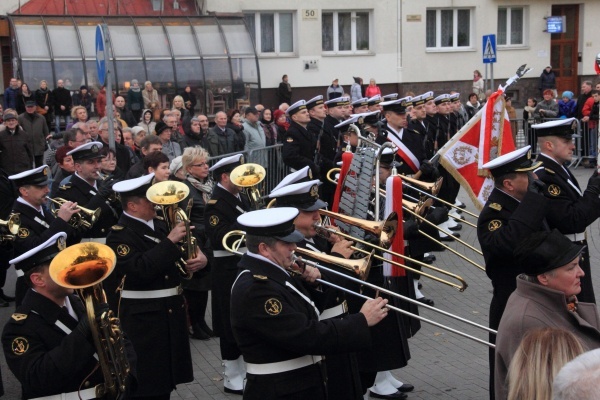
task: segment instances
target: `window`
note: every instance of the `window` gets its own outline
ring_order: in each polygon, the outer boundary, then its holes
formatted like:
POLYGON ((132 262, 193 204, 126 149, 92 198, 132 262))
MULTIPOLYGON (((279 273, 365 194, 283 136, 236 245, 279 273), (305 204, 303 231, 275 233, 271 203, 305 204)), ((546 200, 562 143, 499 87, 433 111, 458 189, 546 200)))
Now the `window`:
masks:
POLYGON ((371 12, 367 11, 349 11, 345 12, 322 12, 322 52, 345 53, 353 53, 368 52, 371 48, 371 12))
POLYGON ((467 48, 471 47, 472 17, 472 9, 428 9, 426 15, 426 47, 430 49, 452 49, 467 48))
POLYGON ((294 12, 261 12, 259 13, 245 13, 245 19, 258 53, 262 55, 269 55, 290 54, 294 53, 294 12))
POLYGON ((523 7, 500 7, 498 10, 498 20, 497 45, 515 46, 521 46, 525 44, 524 37, 524 14, 525 12, 523 7))

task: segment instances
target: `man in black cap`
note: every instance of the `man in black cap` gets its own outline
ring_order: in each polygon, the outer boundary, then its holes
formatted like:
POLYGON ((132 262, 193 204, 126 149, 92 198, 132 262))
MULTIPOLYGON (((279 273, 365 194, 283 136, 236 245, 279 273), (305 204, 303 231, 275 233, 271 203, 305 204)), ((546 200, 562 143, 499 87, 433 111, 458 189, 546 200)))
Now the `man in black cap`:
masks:
MULTIPOLYGON (((315 178, 320 176, 321 169, 319 161, 315 155, 319 132, 323 131, 321 126, 316 134, 314 130, 310 132, 308 130, 308 125, 312 122, 312 130, 318 127, 318 120, 313 122, 308 112, 305 100, 299 100, 288 108, 286 112, 291 121, 288 129, 283 140, 282 155, 283 162, 292 169, 299 170, 308 164, 315 178)), ((314 104, 313 108, 319 108, 318 100, 312 99, 310 105, 314 104)))
POLYGON ((40 115, 36 112, 36 104, 34 100, 29 100, 25 102, 25 110, 26 112, 19 115, 18 120, 19 124, 28 134, 34 156, 34 167, 42 166, 43 162, 44 151, 46 150, 46 138, 50 134, 44 117, 40 115))
MULTIPOLYGON (((97 399, 95 386, 104 383, 103 374, 98 367, 97 352, 92 336, 92 329, 84 305, 72 289, 61 286, 54 282, 49 273, 49 265, 56 255, 65 248, 66 233, 60 231, 26 253, 10 261, 24 278, 29 288, 22 305, 18 307, 3 329, 2 340, 3 348, 8 366, 21 384, 23 398, 41 398, 78 399, 97 399)), ((125 341, 125 352, 131 368, 129 383, 135 375, 136 361, 130 342, 125 341)), ((99 305, 98 316, 100 309, 105 310, 106 305, 99 305)))
MULTIPOLYGON (((477 234, 486 265, 486 272, 493 284, 493 295, 490 307, 489 325, 491 329, 497 330, 509 297, 516 287, 515 279, 526 267, 513 256, 513 250, 525 238, 535 232, 547 229, 546 219, 549 209, 549 202, 542 193, 544 185, 530 172, 540 165, 532 162, 530 145, 501 156, 483 165, 484 168, 489 170, 494 180, 494 187, 479 217, 477 224, 477 234)), ((491 348, 489 353, 490 371, 490 398, 493 399, 494 387, 494 352, 491 348)), ((490 343, 495 343, 496 338, 495 334, 489 334, 490 343)))
POLYGON ((19 126, 17 116, 14 112, 6 112, 3 114, 4 126, 0 126, 0 167, 8 174, 16 174, 28 170, 32 167, 34 159, 29 137, 22 127, 19 126))
POLYGON ((112 188, 115 181, 112 177, 104 180, 99 180, 98 172, 100 172, 102 155, 100 151, 103 143, 95 142, 89 142, 70 151, 66 155, 72 155, 74 162, 75 172, 71 177, 70 182, 59 188, 59 197, 75 202, 79 205, 88 209, 93 210, 100 208, 101 212, 99 217, 88 230, 83 233, 83 241, 88 241, 104 243, 111 226, 117 223, 120 210, 120 206, 112 188))
MULTIPOLYGON (((330 169, 335 167, 334 159, 342 140, 340 133, 340 129, 335 127, 341 122, 346 119, 346 109, 350 104, 350 99, 347 97, 340 97, 324 102, 327 112, 327 116, 323 123, 323 132, 319 146, 319 153, 321 157, 321 177, 324 178, 327 173, 330 169)), ((336 187, 330 181, 323 180, 323 184, 320 189, 322 199, 332 205, 333 203, 336 187)))
POLYGON ((220 339, 220 349, 225 368, 224 389, 226 393, 242 394, 244 385, 245 371, 244 361, 241 356, 241 352, 233 336, 230 318, 230 309, 231 289, 237 275, 239 257, 226 251, 223 245, 223 238, 229 232, 240 228, 235 218, 250 210, 251 206, 241 187, 237 186, 230 178, 230 171, 244 163, 243 156, 238 154, 222 159, 211 167, 210 169, 217 184, 214 188, 211 198, 206 205, 204 217, 206 234, 212 246, 214 260, 211 260, 212 271, 212 305, 213 331, 220 339))
MULTIPOLYGON (((49 166, 43 166, 14 175, 8 177, 17 189, 19 197, 15 201, 12 207, 12 212, 20 215, 20 227, 13 243, 14 249, 13 257, 18 257, 47 240, 58 232, 65 232, 67 236, 67 245, 79 243, 81 235, 69 222, 73 216, 79 212, 76 203, 69 201, 64 202, 57 211, 56 216, 47 208, 49 188, 49 166)), ((26 291, 27 287, 23 279, 19 277, 16 284, 16 304, 20 306, 26 291)))
MULTIPOLYGON (((116 270, 106 279, 105 287, 112 307, 119 305, 121 321, 138 355, 138 385, 133 397, 167 400, 177 384, 193 381, 193 374, 186 315, 181 286, 182 275, 177 264, 183 258, 180 241, 186 237, 186 229, 183 223, 179 223, 169 232, 164 222, 156 218, 155 205, 147 199, 146 194, 152 183, 154 173, 137 178, 123 181, 114 184, 114 190, 119 193, 123 213, 107 238, 107 244, 115 251, 117 258, 116 270), (120 288, 121 302, 112 294, 120 288)), ((196 258, 185 260, 185 271, 193 273, 207 266, 207 259, 198 248, 198 254, 196 258)))
POLYGON ((540 151, 538 159, 543 164, 534 171, 546 185, 545 196, 550 199, 550 211, 547 216, 549 227, 557 229, 575 243, 585 246, 580 266, 586 275, 582 280, 581 301, 595 303, 595 297, 591 278, 590 255, 587 249, 586 228, 600 217, 600 178, 596 172, 590 177, 586 190, 582 191, 574 175, 564 165, 571 161, 575 147, 572 138, 575 118, 560 120, 547 122, 531 126, 537 134, 540 151))
POLYGON ((299 213, 295 208, 284 207, 257 211, 240 216, 238 220, 240 228, 246 231, 247 252, 243 255, 239 265, 242 270, 232 289, 232 327, 247 364, 247 382, 243 398, 251 399, 272 400, 282 398, 325 399, 327 394, 320 366, 321 354, 336 354, 368 349, 370 342, 369 326, 375 325, 387 315, 386 300, 379 298, 365 302, 360 312, 341 319, 330 319, 319 321, 319 312, 310 297, 318 294, 313 283, 321 275, 317 269, 306 266, 301 277, 291 276, 287 270, 294 267, 292 255, 297 243, 305 237, 294 228, 294 220, 299 213))
POLYGON ((600 315, 595 304, 577 301, 581 289, 581 278, 585 275, 579 264, 582 257, 583 246, 572 242, 557 230, 550 231, 537 232, 525 239, 514 251, 515 256, 524 267, 523 274, 516 279, 516 290, 510 297, 498 329, 498 336, 496 344, 495 392, 498 399, 505 399, 508 392, 505 380, 510 363, 525 334, 534 329, 549 327, 561 329, 571 332, 577 337, 586 351, 600 348, 600 315))

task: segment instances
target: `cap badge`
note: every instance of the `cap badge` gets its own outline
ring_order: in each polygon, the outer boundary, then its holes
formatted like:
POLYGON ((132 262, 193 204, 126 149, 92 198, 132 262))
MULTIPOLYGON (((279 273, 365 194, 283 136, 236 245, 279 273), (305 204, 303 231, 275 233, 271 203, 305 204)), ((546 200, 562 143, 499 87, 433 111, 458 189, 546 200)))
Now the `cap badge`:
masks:
POLYGON ((60 251, 64 250, 66 247, 66 241, 65 237, 62 237, 62 236, 57 239, 57 246, 60 251))
POLYGON ((359 119, 358 117, 357 123, 360 124, 364 124, 364 119, 365 118, 361 117, 359 119))
POLYGON ((527 159, 530 160, 531 158, 532 152, 530 148, 529 151, 527 153, 527 159))
POLYGON ((98 146, 94 144, 94 145, 91 146, 91 149, 92 153, 97 153, 99 152, 99 148, 98 146))
POLYGON ((548 186, 548 193, 552 196, 556 196, 560 195, 561 192, 560 187, 555 184, 552 184, 548 186))
POLYGON ((308 172, 308 178, 311 180, 313 180, 313 174, 311 169, 309 169, 308 172))
POLYGON ((243 155, 241 155, 239 159, 239 163, 241 164, 245 164, 245 159, 243 155))
POLYGON ((28 351, 29 347, 29 344, 27 339, 22 337, 16 337, 12 342, 11 347, 14 354, 19 356, 24 354, 28 351))
POLYGON ((316 199, 318 199, 318 185, 315 184, 314 186, 313 184, 310 190, 310 196, 316 199))
POLYGON ((212 215, 211 217, 210 215, 209 221, 210 225, 214 227, 214 226, 218 225, 219 221, 219 220, 218 216, 214 215, 212 215))
POLYGON ((46 176, 48 175, 49 169, 48 167, 45 167, 42 172, 43 172, 43 175, 46 176))
POLYGON ((30 234, 29 230, 26 228, 19 228, 18 235, 19 238, 27 238, 30 234))
POLYGON ((118 244, 116 251, 119 256, 126 256, 130 251, 130 249, 128 245, 124 244, 120 244, 119 246, 118 244))
POLYGON ((265 303, 265 311, 270 315, 275 316, 281 313, 282 309, 282 305, 280 301, 279 300, 274 298, 269 298, 265 303))
POLYGON ((493 220, 488 224, 488 228, 490 232, 492 232, 498 229, 502 226, 502 222, 499 220, 493 220))

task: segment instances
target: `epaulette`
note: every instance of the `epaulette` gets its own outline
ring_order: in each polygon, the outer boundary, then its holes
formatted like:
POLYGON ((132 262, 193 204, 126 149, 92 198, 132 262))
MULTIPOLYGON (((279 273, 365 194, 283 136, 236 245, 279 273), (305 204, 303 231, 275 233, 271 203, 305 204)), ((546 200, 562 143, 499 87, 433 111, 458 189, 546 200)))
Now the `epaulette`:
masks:
POLYGON ((110 228, 114 231, 120 231, 124 229, 124 227, 120 225, 114 225, 110 228))
POLYGON ((502 205, 501 205, 497 203, 491 203, 488 207, 494 210, 499 211, 502 209, 502 205))
POLYGON ((65 184, 59 187, 59 189, 64 191, 69 189, 73 186, 69 183, 65 184))
POLYGON ((213 205, 217 203, 218 199, 212 199, 210 200, 209 200, 207 204, 209 205, 213 205))
POLYGON ((255 281, 267 281, 268 279, 268 277, 263 275, 253 275, 255 281))
POLYGON ((548 168, 544 168, 545 171, 553 175, 555 174, 555 170, 554 172, 553 170, 548 168))
POLYGON ((15 324, 22 325, 28 317, 28 314, 18 313, 13 313, 11 317, 11 322, 15 324))

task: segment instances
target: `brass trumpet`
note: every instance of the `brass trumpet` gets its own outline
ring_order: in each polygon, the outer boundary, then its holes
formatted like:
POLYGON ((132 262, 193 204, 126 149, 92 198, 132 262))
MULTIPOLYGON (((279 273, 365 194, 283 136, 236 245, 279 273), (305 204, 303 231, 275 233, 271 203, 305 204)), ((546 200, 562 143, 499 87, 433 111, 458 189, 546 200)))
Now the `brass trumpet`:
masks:
MULTIPOLYGON (((91 228, 94 224, 99 218, 101 214, 101 207, 94 210, 88 209, 81 206, 77 204, 77 210, 80 212, 73 215, 68 223, 75 228, 79 228, 82 227, 87 229, 91 228)), ((54 198, 47 197, 47 199, 59 207, 69 200, 62 198, 58 197, 54 198)), ((54 207, 51 211, 56 218, 58 214, 58 209, 54 207)))
MULTIPOLYGON (((391 296, 396 297, 402 300, 439 313, 452 318, 489 332, 495 334, 498 332, 480 324, 473 322, 440 309, 423 304, 409 297, 404 296, 390 290, 350 276, 319 264, 293 255, 294 262, 311 266, 323 270, 354 282, 368 287, 391 296)), ((388 304, 386 307, 392 310, 402 314, 436 326, 490 347, 495 348, 494 344, 488 342, 434 321, 406 311, 388 304)), ((236 230, 227 233, 223 239, 223 245, 225 249, 233 254, 244 255, 238 250, 245 236, 245 232, 240 230, 236 230), (228 244, 229 237, 240 235, 240 239, 234 241, 235 245, 230 247, 228 244)), ((315 280, 320 283, 359 297, 365 299, 371 299, 370 297, 335 284, 323 279, 315 280)), ((307 254, 316 259, 323 259, 323 255, 306 250, 307 254)), ((297 271, 289 269, 291 273, 297 273, 297 271)))
MULTIPOLYGON (((352 236, 342 232, 338 229, 328 228, 317 222, 314 225, 315 229, 324 231, 341 236, 349 240, 354 241, 371 248, 403 259, 433 270, 459 281, 460 285, 418 270, 392 260, 389 260, 382 256, 375 254, 372 256, 375 258, 429 278, 436 281, 450 286, 462 292, 468 287, 466 281, 460 276, 401 254, 388 249, 392 241, 389 241, 389 244, 381 241, 379 246, 352 236)), ((325 210, 319 210, 319 214, 335 219, 360 227, 362 229, 369 230, 369 223, 381 224, 377 222, 366 221, 325 210)), ((353 250, 366 254, 371 254, 367 250, 352 246, 353 250)), ((375 231, 370 231, 376 235, 379 234, 375 231)))
POLYGON ((261 182, 266 178, 266 170, 260 164, 247 163, 239 166, 232 170, 230 174, 230 179, 235 185, 245 189, 251 202, 256 210, 262 208, 264 204, 264 200, 258 187, 261 182))
POLYGON ((61 251, 51 262, 49 268, 49 273, 53 281, 64 288, 76 289, 85 305, 94 343, 98 357, 99 364, 104 377, 104 383, 96 387, 98 398, 119 399, 127 390, 127 376, 130 371, 130 366, 126 355, 124 339, 119 320, 111 310, 103 311, 100 315, 96 315, 96 308, 107 301, 101 282, 111 274, 116 264, 116 256, 112 249, 104 244, 90 242, 75 244, 61 251))
POLYGON ((20 217, 18 213, 12 213, 7 220, 0 220, 0 242, 9 241, 13 241, 18 233, 20 226, 20 217), (8 233, 1 233, 5 230, 8 233))
MULTIPOLYGON (((192 279, 193 273, 185 270, 186 260, 197 257, 196 249, 197 245, 196 238, 192 235, 189 217, 177 204, 189 196, 189 188, 183 183, 176 181, 164 181, 156 183, 149 188, 146 193, 147 199, 161 210, 169 231, 171 231, 178 223, 183 222, 186 229, 186 234, 181 244, 181 250, 183 257, 176 263, 181 275, 185 279, 192 279)), ((188 213, 191 206, 188 202, 188 213)))

